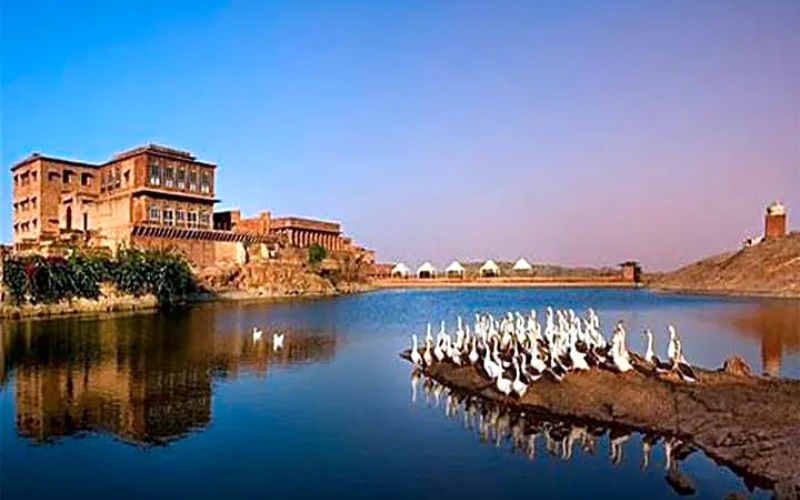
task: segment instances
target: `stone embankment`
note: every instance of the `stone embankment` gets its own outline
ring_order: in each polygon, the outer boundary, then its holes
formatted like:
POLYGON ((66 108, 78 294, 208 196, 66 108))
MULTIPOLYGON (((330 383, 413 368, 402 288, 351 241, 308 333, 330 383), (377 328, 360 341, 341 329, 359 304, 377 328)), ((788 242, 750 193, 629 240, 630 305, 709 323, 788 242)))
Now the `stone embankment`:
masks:
MULTIPOLYGON (((622 374, 596 369, 586 372, 570 374, 560 383, 542 379, 529 389, 521 400, 510 399, 507 403, 523 410, 546 412, 554 416, 601 424, 626 426, 648 433, 679 438, 698 447, 714 460, 780 493, 781 498, 797 498, 800 494, 800 410, 800 381, 749 376, 741 361, 731 361, 727 371, 698 370, 698 383, 684 383, 670 377, 659 377, 634 371, 622 374)), ((503 405, 507 400, 475 366, 456 366, 450 363, 436 363, 424 372, 441 384, 503 405)), ((408 350, 400 356, 410 359, 408 350)))

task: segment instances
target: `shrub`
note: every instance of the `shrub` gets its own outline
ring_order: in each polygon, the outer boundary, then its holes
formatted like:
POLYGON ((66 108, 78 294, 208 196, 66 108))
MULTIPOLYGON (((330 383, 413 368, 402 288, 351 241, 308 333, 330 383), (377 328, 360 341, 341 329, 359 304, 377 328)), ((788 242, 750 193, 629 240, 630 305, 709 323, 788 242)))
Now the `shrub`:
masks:
POLYGON ((161 305, 170 305, 196 290, 195 282, 189 265, 181 255, 166 251, 149 251, 134 248, 121 250, 115 259, 103 254, 74 253, 67 258, 55 256, 10 256, 5 259, 3 280, 8 290, 11 301, 16 304, 29 303, 33 304, 48 303, 77 298, 96 299, 100 296, 100 285, 104 282, 112 282, 120 292, 138 296, 153 293, 161 305))
POLYGON ((318 264, 324 260, 327 256, 327 251, 325 247, 315 242, 309 246, 309 262, 313 264, 318 264))

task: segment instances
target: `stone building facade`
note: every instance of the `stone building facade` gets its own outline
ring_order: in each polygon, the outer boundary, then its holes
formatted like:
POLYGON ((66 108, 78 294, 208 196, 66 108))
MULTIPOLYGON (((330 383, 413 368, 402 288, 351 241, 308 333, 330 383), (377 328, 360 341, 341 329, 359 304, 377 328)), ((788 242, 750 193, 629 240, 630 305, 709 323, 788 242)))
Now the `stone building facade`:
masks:
POLYGON ((199 160, 189 152, 151 144, 122 152, 101 165, 34 154, 12 166, 13 190, 13 241, 15 251, 39 250, 55 243, 82 244, 92 247, 108 248, 113 252, 124 246, 137 246, 147 248, 172 248, 183 252, 196 267, 202 268, 230 261, 243 262, 248 258, 246 249, 258 244, 260 257, 274 255, 280 242, 303 249, 315 241, 331 251, 347 251, 365 260, 375 257, 370 251, 356 246, 342 236, 339 224, 293 217, 273 219, 266 210, 251 218, 243 218, 239 210, 214 213, 216 165, 199 160))
POLYGON ((771 239, 778 238, 786 234, 787 230, 787 212, 785 207, 782 203, 775 201, 767 207, 765 217, 765 228, 764 239, 771 239))

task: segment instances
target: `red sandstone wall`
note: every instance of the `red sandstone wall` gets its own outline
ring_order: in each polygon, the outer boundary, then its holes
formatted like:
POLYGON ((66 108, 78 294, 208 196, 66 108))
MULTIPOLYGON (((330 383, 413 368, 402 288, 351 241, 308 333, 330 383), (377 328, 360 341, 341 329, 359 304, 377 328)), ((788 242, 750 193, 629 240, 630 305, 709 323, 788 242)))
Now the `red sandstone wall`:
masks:
POLYGON ((786 234, 787 226, 787 217, 784 213, 783 215, 765 215, 765 238, 768 239, 778 238, 786 234))

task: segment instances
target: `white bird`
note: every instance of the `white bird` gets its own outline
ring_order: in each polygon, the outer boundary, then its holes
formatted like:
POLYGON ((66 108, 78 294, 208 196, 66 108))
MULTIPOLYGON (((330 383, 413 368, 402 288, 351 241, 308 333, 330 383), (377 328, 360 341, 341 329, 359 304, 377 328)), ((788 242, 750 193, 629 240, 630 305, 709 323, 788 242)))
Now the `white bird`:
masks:
POLYGON ((274 333, 273 336, 272 340, 273 344, 273 350, 276 351, 282 348, 284 344, 284 340, 285 334, 280 334, 274 333))
POLYGON ((516 356, 513 361, 514 366, 516 374, 515 373, 515 378, 512 383, 512 389, 515 394, 520 398, 522 398, 527 390, 528 386, 521 381, 520 366, 516 356))
POLYGON ((496 387, 498 391, 502 393, 508 398, 512 391, 512 380, 504 378, 501 370, 500 374, 496 380, 496 387))
POLYGON ((258 341, 262 338, 263 332, 263 331, 255 327, 254 327, 252 331, 252 337, 254 342, 258 341))
POLYGON ((431 352, 431 343, 426 341, 426 348, 423 354, 423 359, 426 365, 427 366, 431 366, 433 362, 433 360, 431 352))
POLYGON ((422 358, 418 350, 418 343, 416 334, 412 334, 412 349, 410 357, 412 362, 416 365, 422 365, 422 358))

